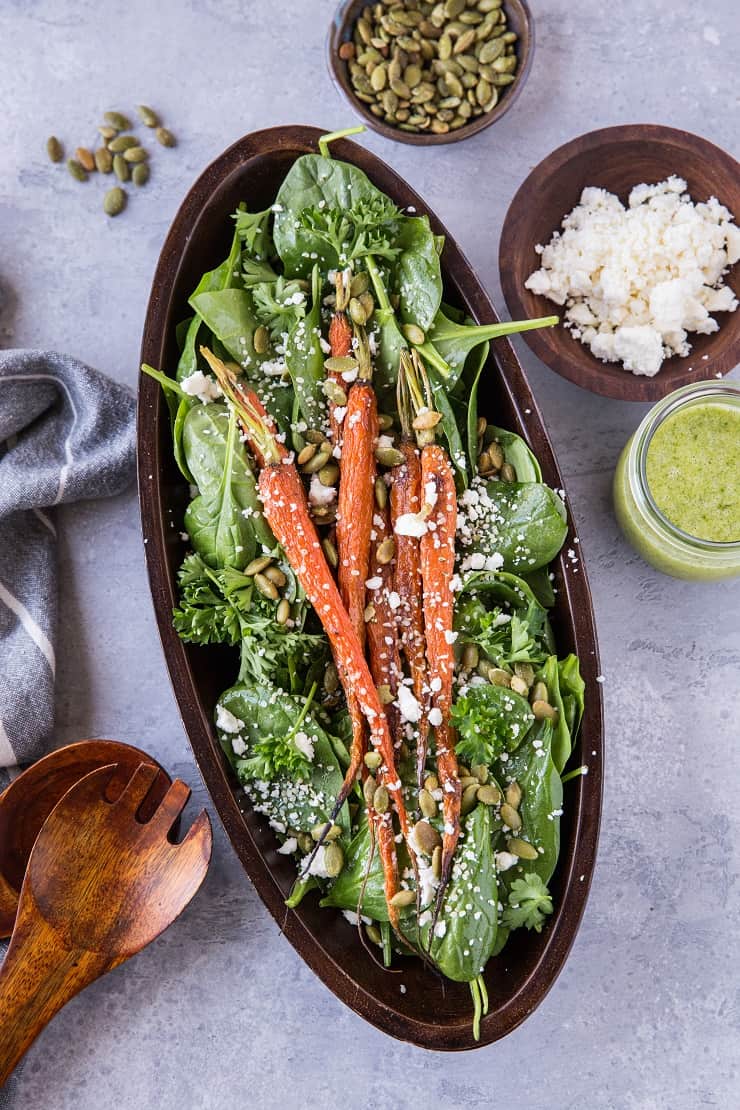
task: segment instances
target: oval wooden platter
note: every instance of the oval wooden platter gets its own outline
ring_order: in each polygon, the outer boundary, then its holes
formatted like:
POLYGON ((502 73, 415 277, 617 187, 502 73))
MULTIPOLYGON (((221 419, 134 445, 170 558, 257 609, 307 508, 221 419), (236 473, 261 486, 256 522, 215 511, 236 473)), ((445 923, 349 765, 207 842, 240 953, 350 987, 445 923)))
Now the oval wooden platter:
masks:
MULTIPOLYGON (((277 853, 278 842, 264 819, 253 813, 219 746, 211 719, 216 699, 237 675, 235 651, 184 645, 171 626, 177 570, 187 549, 180 536, 189 491, 173 461, 167 406, 156 382, 142 377, 139 396, 138 461, 143 534, 154 606, 165 657, 188 737, 217 810, 237 854, 265 904, 299 954, 333 992, 354 1011, 388 1034, 433 1050, 466 1050, 495 1041, 517 1027, 541 1002, 563 966, 582 918, 595 861, 602 795, 603 718, 597 647, 591 599, 583 562, 574 570, 562 556, 554 565, 558 595, 553 620, 560 653, 577 652, 587 687, 586 713, 571 765, 588 764, 590 773, 566 784, 560 861, 551 885, 555 910, 541 934, 514 934, 501 956, 489 962, 486 974, 491 1010, 482 1023, 480 1042, 473 1040, 471 998, 466 985, 442 981, 425 970, 419 959, 399 960, 402 975, 385 972, 364 952, 355 929, 338 913, 320 909, 315 895, 308 895, 295 912, 284 906, 296 873, 293 862, 277 853)), ((272 203, 281 182, 297 156, 316 150, 320 130, 304 126, 285 126, 253 133, 236 142, 204 171, 185 198, 165 241, 153 281, 141 351, 142 361, 169 371, 178 361, 174 326, 189 314, 187 299, 202 274, 226 256, 232 233, 231 215, 241 200, 257 211, 272 203)), ((480 410, 492 420, 525 436, 540 461, 546 482, 561 489, 563 482, 532 393, 509 340, 494 341, 488 372, 481 385, 480 410)), ((464 308, 481 324, 498 320, 492 305, 456 243, 416 193, 382 161, 360 146, 344 139, 332 145, 332 155, 361 167, 398 205, 429 213, 434 232, 446 235, 442 260, 447 300, 464 308)))

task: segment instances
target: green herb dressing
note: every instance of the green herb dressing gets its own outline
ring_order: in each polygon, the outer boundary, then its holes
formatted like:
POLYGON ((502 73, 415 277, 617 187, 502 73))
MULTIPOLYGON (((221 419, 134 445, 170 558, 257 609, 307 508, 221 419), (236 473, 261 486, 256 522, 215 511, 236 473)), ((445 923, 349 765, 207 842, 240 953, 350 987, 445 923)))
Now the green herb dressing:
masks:
POLYGON ((684 532, 700 539, 718 542, 740 541, 740 411, 737 407, 714 401, 693 404, 679 410, 662 422, 652 436, 646 454, 647 485, 655 503, 664 516, 684 532))

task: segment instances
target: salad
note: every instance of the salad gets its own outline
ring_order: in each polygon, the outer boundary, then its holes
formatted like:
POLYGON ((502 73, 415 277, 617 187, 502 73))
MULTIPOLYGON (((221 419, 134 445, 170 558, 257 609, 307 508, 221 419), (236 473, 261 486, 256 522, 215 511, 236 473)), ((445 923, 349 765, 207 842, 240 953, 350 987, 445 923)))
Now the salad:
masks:
POLYGON ((214 713, 221 745, 256 812, 264 816, 297 869, 289 907, 309 896, 353 923, 367 952, 386 963, 415 954, 448 978, 470 984, 476 1033, 488 1003, 483 972, 516 928, 540 931, 554 908, 547 885, 557 864, 563 781, 582 769, 565 774, 584 707, 584 686, 575 655, 560 657, 547 614, 555 598, 548 566, 566 540, 567 524, 561 496, 543 483, 539 463, 521 438, 478 414, 478 392, 492 338, 558 322, 556 318, 478 326, 445 301, 440 263, 443 244, 423 215, 401 210, 357 168, 330 156, 330 144, 343 131, 320 139, 318 152, 297 158, 269 209, 255 213, 239 205, 229 257, 202 277, 189 300, 193 315, 178 327, 180 359, 172 375, 144 366, 165 390, 170 410, 174 458, 193 491, 183 522, 190 549, 179 571, 179 600, 173 619, 180 637, 193 644, 230 644, 240 655, 214 713))

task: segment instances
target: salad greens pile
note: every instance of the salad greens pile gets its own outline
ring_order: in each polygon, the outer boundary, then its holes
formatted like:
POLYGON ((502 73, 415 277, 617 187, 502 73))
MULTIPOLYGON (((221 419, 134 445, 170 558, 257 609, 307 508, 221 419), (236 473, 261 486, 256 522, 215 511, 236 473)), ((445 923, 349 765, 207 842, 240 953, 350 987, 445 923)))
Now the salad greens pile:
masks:
MULTIPOLYGON (((177 329, 181 355, 173 378, 146 366, 168 394, 175 460, 194 493, 183 520, 191 550, 182 563, 174 625, 183 640, 204 645, 219 643, 240 649, 239 669, 216 705, 215 726, 224 751, 256 811, 266 817, 280 842, 279 852, 296 858, 298 875, 289 906, 315 890, 323 906, 339 909, 382 949, 386 962, 414 947, 450 979, 470 983, 478 1020, 486 999, 483 971, 516 928, 540 931, 554 908, 547 885, 558 861, 563 776, 583 712, 584 686, 575 656, 559 657, 548 615, 554 598, 548 566, 565 541, 567 525, 561 497, 543 483, 539 464, 524 440, 488 422, 478 410, 479 386, 489 365, 489 341, 503 334, 551 323, 553 319, 477 326, 445 300, 440 260, 443 245, 424 216, 402 211, 357 168, 329 156, 328 135, 317 153, 300 156, 289 170, 270 209, 254 213, 239 205, 229 257, 203 276, 189 299, 193 314, 177 329), (263 516, 254 466, 235 415, 199 353, 202 343, 256 391, 286 448, 302 460, 327 439, 327 339, 337 270, 346 272, 363 300, 384 437, 391 443, 398 432, 396 385, 401 351, 415 347, 427 368, 458 491, 457 567, 453 585, 456 675, 452 715, 462 787, 461 831, 448 892, 436 923, 431 912, 438 877, 434 850, 411 861, 405 844, 396 836, 402 888, 413 892, 400 913, 404 944, 390 927, 381 867, 360 782, 336 815, 329 835, 315 852, 348 768, 352 725, 322 625, 263 516)), ((423 790, 419 791, 414 766, 416 723, 402 717, 395 748, 408 813, 419 817, 420 804, 433 841, 442 831, 441 790, 434 768, 434 729, 423 790)), ((305 469, 310 504, 327 558, 332 562, 336 469, 325 487, 310 462, 305 469)))

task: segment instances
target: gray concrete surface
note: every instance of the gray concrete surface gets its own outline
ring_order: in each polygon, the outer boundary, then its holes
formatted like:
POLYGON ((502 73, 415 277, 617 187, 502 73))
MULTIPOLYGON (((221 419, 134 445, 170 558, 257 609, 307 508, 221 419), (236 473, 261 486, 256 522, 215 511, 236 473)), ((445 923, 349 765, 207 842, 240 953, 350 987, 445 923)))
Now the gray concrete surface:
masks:
MULTIPOLYGON (((507 1041, 474 1054, 435 1056, 384 1038, 336 1001, 281 938, 219 829, 212 871, 200 896, 163 939, 68 1006, 32 1050, 13 1099, 17 1110, 105 1110, 109 1107, 205 1108, 478 1107, 500 1104, 535 1110, 737 1107, 739 1041, 738 846, 740 835, 738 712, 738 583, 691 585, 663 578, 640 561, 619 536, 610 507, 610 479, 617 455, 644 410, 584 393, 550 373, 518 342, 563 467, 593 587, 606 683, 608 766, 600 860, 586 917, 567 967, 542 1007, 507 1041)), ((309 122, 331 129, 355 122, 325 72, 324 39, 333 6, 328 0, 126 0, 3 0, 0 4, 0 92, 3 165, 0 181, 0 344, 66 349, 135 388, 140 334, 155 261, 168 225, 189 184, 211 158, 244 132, 276 123, 309 122), (44 140, 53 130, 70 145, 91 140, 101 111, 142 101, 155 104, 181 139, 178 149, 157 154, 150 187, 133 197, 125 217, 107 222, 100 211, 101 182, 79 186, 44 159, 44 140)), ((501 219, 516 188, 531 167, 559 143, 595 127, 621 122, 661 122, 697 131, 732 151, 738 130, 737 76, 740 30, 735 0, 702 5, 686 0, 533 0, 539 44, 530 80, 514 110, 491 130, 459 146, 419 151, 369 135, 366 144, 404 173, 456 235, 502 310, 496 253, 501 219)), ((173 700, 155 631, 144 569, 136 497, 133 492, 113 502, 72 507, 59 514, 62 606, 57 740, 102 735, 138 742, 195 785, 198 802, 206 801, 173 700)))

